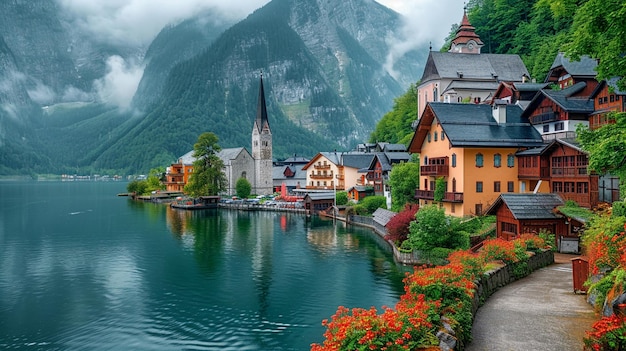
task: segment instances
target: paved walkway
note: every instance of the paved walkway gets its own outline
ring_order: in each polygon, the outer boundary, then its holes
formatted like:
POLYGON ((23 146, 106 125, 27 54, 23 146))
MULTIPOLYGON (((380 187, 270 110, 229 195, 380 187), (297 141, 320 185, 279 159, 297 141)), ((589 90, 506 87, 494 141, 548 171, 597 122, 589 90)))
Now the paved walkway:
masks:
POLYGON ((478 311, 473 324, 473 341, 466 347, 466 351, 527 351, 531 350, 558 351, 582 350, 584 334, 599 317, 586 301, 586 294, 573 294, 572 270, 571 259, 578 256, 559 254, 555 254, 555 264, 536 271, 529 276, 503 287, 494 293, 478 311))

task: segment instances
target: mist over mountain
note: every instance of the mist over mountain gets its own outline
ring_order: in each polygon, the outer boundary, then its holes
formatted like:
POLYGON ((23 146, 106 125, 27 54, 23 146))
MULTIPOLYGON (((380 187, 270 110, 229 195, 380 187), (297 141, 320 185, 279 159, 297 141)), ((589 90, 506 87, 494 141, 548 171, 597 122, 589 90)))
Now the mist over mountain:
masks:
POLYGON ((408 85, 419 78, 428 49, 410 52, 394 61, 393 76, 384 67, 388 63, 391 39, 402 24, 400 15, 371 0, 273 0, 236 24, 215 12, 204 11, 176 24, 166 26, 147 47, 114 44, 93 37, 55 2, 43 0, 14 0, 0 3, 0 174, 98 172, 141 173, 154 167, 167 165, 192 148, 199 134, 210 130, 218 135, 221 147, 250 146, 250 134, 255 113, 259 76, 263 74, 276 158, 284 158, 295 153, 311 157, 318 151, 348 148, 367 139, 375 124, 392 106, 394 98, 402 94, 408 85))

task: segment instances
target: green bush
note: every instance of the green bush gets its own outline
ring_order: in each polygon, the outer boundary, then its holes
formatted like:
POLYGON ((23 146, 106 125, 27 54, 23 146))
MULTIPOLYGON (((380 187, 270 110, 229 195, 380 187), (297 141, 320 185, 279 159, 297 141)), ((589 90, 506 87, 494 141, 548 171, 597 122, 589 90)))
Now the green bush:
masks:
POLYGON ((367 196, 359 202, 359 205, 363 206, 366 210, 367 214, 371 214, 377 210, 379 208, 387 209, 386 208, 386 198, 383 196, 367 196))

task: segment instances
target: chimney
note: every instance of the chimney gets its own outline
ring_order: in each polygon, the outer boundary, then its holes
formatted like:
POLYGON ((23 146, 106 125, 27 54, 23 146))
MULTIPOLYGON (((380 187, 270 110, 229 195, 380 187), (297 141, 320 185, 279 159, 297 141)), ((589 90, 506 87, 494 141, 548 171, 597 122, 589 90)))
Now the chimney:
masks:
POLYGON ((494 119, 498 124, 502 124, 506 123, 506 114, 507 104, 506 100, 500 99, 496 99, 493 101, 492 108, 492 115, 494 119))

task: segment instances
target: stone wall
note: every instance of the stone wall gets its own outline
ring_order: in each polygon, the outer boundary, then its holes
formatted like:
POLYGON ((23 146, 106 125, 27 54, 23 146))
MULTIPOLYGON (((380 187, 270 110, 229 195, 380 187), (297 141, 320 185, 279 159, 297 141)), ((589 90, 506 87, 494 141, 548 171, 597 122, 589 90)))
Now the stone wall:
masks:
POLYGON ((487 299, 491 295, 500 288, 531 273, 536 270, 554 263, 554 252, 547 250, 535 254, 529 257, 527 261, 509 265, 487 272, 483 275, 475 282, 476 286, 476 290, 473 299, 472 314, 475 314, 478 309, 487 299), (516 270, 516 266, 520 267, 525 264, 527 265, 526 269, 516 270), (516 272, 524 272, 523 275, 516 274, 516 272))

